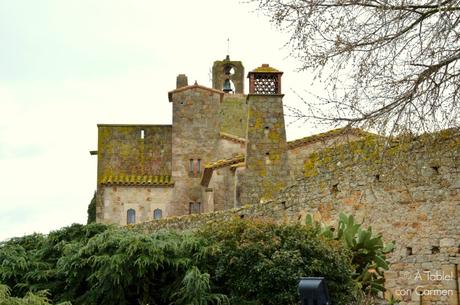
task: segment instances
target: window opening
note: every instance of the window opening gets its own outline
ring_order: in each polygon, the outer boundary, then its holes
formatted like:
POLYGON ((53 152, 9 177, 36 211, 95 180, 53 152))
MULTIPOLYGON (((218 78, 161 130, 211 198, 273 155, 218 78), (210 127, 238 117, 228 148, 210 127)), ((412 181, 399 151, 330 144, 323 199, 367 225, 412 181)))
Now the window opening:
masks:
POLYGON ((199 202, 190 202, 189 205, 189 214, 197 214, 201 213, 201 203, 199 202))
POLYGON ((157 219, 161 219, 162 217, 162 210, 160 209, 155 209, 153 213, 153 218, 157 220, 157 219))
POLYGON ((127 224, 135 224, 136 218, 135 214, 135 210, 133 209, 128 209, 127 212, 127 224))

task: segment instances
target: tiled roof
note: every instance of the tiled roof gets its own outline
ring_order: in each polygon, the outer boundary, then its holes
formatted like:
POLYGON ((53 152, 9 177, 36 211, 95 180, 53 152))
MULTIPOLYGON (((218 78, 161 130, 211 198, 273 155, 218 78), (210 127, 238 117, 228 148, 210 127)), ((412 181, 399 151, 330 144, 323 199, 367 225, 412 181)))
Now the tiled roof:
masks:
POLYGON ((202 177, 201 181, 201 185, 206 186, 208 186, 212 176, 213 170, 228 166, 232 166, 233 169, 234 168, 238 165, 244 165, 245 157, 243 154, 239 154, 241 155, 238 155, 228 159, 224 159, 209 163, 205 165, 205 168, 202 177))
POLYGON ((263 65, 249 72, 264 73, 278 73, 282 72, 266 64, 263 64, 263 65))
POLYGON ((245 162, 241 162, 239 163, 233 164, 229 167, 232 169, 235 169, 236 168, 245 166, 245 162))
POLYGON ((242 154, 240 154, 231 158, 219 160, 214 162, 208 163, 205 166, 205 168, 209 168, 216 169, 227 166, 232 165, 238 163, 244 162, 245 158, 246 157, 242 154))
POLYGON ((220 132, 220 136, 225 139, 227 139, 231 141, 243 144, 246 143, 246 139, 227 133, 223 132, 220 132))
POLYGON ((349 135, 360 136, 364 136, 375 135, 357 128, 337 128, 339 129, 334 129, 326 132, 317 134, 299 139, 287 142, 289 150, 298 147, 312 143, 322 141, 336 137, 341 136, 349 135))
POLYGON ((175 92, 176 93, 188 90, 197 89, 197 88, 211 92, 216 93, 221 95, 221 100, 225 92, 212 88, 206 87, 201 85, 197 85, 196 81, 194 85, 190 85, 178 88, 168 92, 168 98, 169 102, 172 102, 172 96, 175 92))
POLYGON ((174 181, 173 181, 171 176, 167 175, 156 175, 154 176, 150 175, 146 176, 146 175, 142 176, 130 175, 120 175, 116 176, 106 176, 101 179, 101 185, 143 185, 150 186, 148 185, 155 186, 169 186, 174 185, 174 181))

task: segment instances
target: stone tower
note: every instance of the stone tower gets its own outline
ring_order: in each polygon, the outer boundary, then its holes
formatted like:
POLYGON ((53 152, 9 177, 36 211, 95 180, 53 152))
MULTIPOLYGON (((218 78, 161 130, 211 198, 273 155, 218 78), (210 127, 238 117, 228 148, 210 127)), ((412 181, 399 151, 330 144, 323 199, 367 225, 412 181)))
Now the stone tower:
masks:
POLYGON ((175 182, 173 197, 167 211, 169 215, 181 215, 193 213, 199 213, 203 211, 201 193, 200 178, 205 164, 217 158, 219 135, 220 128, 219 113, 224 92, 199 85, 185 85, 184 76, 179 75, 177 80, 178 88, 168 93, 173 111, 172 138, 172 176, 175 182))
POLYGON ((287 186, 290 178, 288 160, 286 136, 281 89, 281 79, 282 73, 266 64, 248 73, 249 83, 249 93, 247 97, 248 115, 246 152, 246 167, 244 175, 243 191, 241 195, 241 204, 252 204, 265 201, 274 198, 279 191, 287 186))
MULTIPOLYGON (((232 93, 244 94, 244 68, 241 61, 231 61, 228 55, 223 61, 215 61, 212 68, 212 88, 219 90, 223 90, 226 84, 231 86, 233 84, 234 89, 232 93)), ((225 92, 230 92, 229 90, 225 92)))

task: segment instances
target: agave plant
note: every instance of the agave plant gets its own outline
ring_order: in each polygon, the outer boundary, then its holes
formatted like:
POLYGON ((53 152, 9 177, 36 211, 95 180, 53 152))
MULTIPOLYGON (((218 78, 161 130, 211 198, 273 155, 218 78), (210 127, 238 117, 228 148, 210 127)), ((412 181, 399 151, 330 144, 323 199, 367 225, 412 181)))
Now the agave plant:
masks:
POLYGON ((361 289, 368 293, 375 295, 379 292, 386 291, 383 285, 384 281, 383 272, 389 268, 389 264, 386 259, 386 254, 390 252, 394 249, 394 242, 384 244, 381 234, 373 234, 371 225, 366 229, 362 228, 361 224, 356 223, 352 215, 348 216, 340 212, 337 230, 331 226, 327 226, 319 222, 315 221, 311 215, 307 215, 306 224, 316 229, 319 235, 329 238, 342 241, 346 248, 350 250, 352 254, 352 262, 355 267, 354 279, 361 289))

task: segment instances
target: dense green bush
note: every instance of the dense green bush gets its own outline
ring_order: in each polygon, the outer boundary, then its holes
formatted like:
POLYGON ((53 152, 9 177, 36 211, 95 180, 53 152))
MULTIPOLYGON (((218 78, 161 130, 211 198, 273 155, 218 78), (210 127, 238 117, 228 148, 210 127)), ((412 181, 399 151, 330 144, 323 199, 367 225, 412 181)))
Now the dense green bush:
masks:
POLYGON ((67 274, 66 295, 64 299, 69 300, 76 304, 171 304, 174 300, 171 295, 180 287, 181 281, 188 269, 193 265, 191 258, 196 248, 200 248, 200 241, 190 234, 179 234, 164 231, 153 234, 146 234, 128 230, 111 230, 100 234, 89 240, 84 246, 70 245, 65 254, 58 262, 58 268, 67 274))
POLYGON ((70 245, 83 245, 94 236, 98 235, 108 229, 108 226, 97 224, 93 224, 85 226, 77 224, 52 232, 46 236, 39 234, 34 234, 18 238, 13 238, 5 242, 0 242, 0 282, 10 287, 13 296, 22 296, 29 291, 49 290, 54 300, 59 300, 61 295, 64 291, 67 276, 65 272, 57 268, 58 260, 65 256, 64 249, 70 245))
MULTIPOLYGON (((0 305, 52 305, 48 297, 48 293, 45 291, 40 291, 35 293, 29 292, 22 298, 12 297, 10 294, 10 289, 8 286, 0 284, 0 305)), ((56 305, 72 305, 71 303, 67 302, 63 302, 56 305)))
POLYGON ((215 284, 215 289, 228 295, 232 304, 296 304, 299 300, 297 293, 297 286, 300 277, 309 276, 324 276, 327 280, 327 284, 334 304, 347 304, 351 299, 355 288, 352 278, 353 271, 348 253, 338 242, 319 237, 313 229, 300 225, 278 225, 272 222, 248 220, 235 220, 230 222, 212 224, 202 229, 198 234, 207 241, 207 246, 201 254, 199 266, 201 270, 210 273, 215 284))
POLYGON ((145 304, 156 305, 171 304, 181 305, 190 304, 295 304, 299 299, 296 292, 299 276, 323 276, 327 278, 330 292, 335 304, 347 304, 353 294, 352 270, 350 257, 339 242, 320 237, 309 227, 297 225, 279 225, 269 222, 237 219, 225 223, 211 224, 196 232, 179 233, 170 231, 161 231, 149 234, 126 229, 94 224, 85 226, 75 225, 53 232, 46 236, 37 234, 14 239, 0 244, 0 283, 4 283, 11 287, 12 296, 21 298, 30 291, 35 292, 46 290, 54 303, 70 301, 74 304, 145 304))

